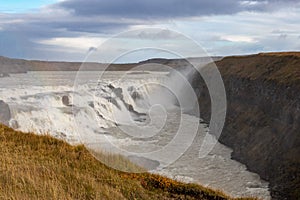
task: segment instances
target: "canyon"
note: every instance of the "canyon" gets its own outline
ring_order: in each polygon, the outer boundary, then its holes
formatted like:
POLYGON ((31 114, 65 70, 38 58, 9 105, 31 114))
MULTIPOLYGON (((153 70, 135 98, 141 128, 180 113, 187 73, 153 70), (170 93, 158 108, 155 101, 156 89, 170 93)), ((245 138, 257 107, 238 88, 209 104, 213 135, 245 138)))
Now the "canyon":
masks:
MULTIPOLYGON (((259 174, 261 178, 267 180, 270 184, 271 195, 273 199, 297 199, 300 195, 300 136, 299 132, 300 126, 300 52, 283 52, 281 53, 262 53, 253 55, 220 57, 213 58, 214 62, 201 67, 200 71, 206 72, 210 70, 212 65, 216 65, 219 70, 225 86, 227 103, 226 119, 222 133, 219 138, 219 141, 232 149, 232 158, 246 165, 249 170, 259 174)), ((78 71, 82 63, 61 62, 31 61, 0 57, 0 73, 4 74, 15 73, 25 73, 28 71, 78 71)), ((199 73, 195 73, 191 83, 198 95, 201 117, 205 122, 209 123, 211 116, 211 98, 205 82, 199 73)), ((139 63, 127 64, 111 64, 109 70, 129 70, 141 64, 156 63, 180 69, 184 65, 188 65, 187 61, 178 59, 151 59, 139 63)), ((1 101, 0 104, 2 121, 8 121, 7 105, 1 101)), ((105 64, 93 63, 88 63, 90 70, 104 69, 105 64)))

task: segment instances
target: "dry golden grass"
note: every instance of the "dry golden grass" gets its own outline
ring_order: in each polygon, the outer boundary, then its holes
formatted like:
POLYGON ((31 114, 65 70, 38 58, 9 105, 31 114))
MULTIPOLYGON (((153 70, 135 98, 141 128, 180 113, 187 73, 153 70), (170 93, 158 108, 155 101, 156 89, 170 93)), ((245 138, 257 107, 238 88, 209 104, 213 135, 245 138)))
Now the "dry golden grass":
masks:
POLYGON ((300 52, 294 51, 296 52, 273 52, 263 53, 259 53, 258 55, 273 56, 293 56, 300 57, 300 52))
MULTIPOLYGON (((11 129, 3 125, 0 125, 0 199, 102 199, 111 199, 115 200, 120 199, 233 199, 219 191, 215 191, 195 184, 185 184, 160 176, 147 173, 139 174, 132 174, 119 172, 105 166, 95 159, 84 146, 72 146, 62 141, 53 138, 49 136, 39 136, 34 134, 18 132, 11 129)), ((117 157, 116 162, 127 162, 126 166, 131 167, 137 167, 120 157, 117 157)))
POLYGON ((224 79, 231 76, 253 80, 259 80, 268 81, 272 82, 277 83, 283 86, 298 86, 300 83, 300 52, 281 52, 277 53, 262 53, 253 55, 241 56, 229 56, 224 58, 216 63, 224 79))

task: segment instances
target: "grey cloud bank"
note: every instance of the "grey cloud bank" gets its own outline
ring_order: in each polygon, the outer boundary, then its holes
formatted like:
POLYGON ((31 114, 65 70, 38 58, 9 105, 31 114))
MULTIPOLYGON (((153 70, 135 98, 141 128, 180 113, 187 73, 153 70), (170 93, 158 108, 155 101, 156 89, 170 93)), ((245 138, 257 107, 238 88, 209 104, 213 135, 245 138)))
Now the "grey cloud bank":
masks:
POLYGON ((215 1, 209 0, 163 0, 165 1, 157 0, 146 1, 136 0, 113 0, 115 1, 107 0, 67 0, 52 6, 55 8, 60 8, 72 11, 74 15, 89 16, 107 16, 125 18, 136 18, 140 19, 142 18, 149 19, 175 18, 201 16, 227 14, 232 14, 243 11, 270 11, 278 9, 282 7, 292 6, 300 2, 299 1, 293 0, 272 0, 268 1, 262 0, 249 1, 227 0, 219 0, 215 1))
MULTIPOLYGON (((270 33, 277 34, 278 43, 285 48, 293 50, 300 46, 298 37, 290 37, 290 34, 300 31, 295 27, 300 19, 299 13, 300 9, 300 2, 295 0, 251 1, 221 0, 216 1, 206 0, 192 0, 188 1, 180 0, 149 1, 135 0, 116 0, 112 1, 104 0, 66 0, 41 8, 38 12, 9 14, 0 12, 0 55, 22 58, 56 60, 82 60, 91 46, 98 46, 93 43, 84 50, 76 48, 75 42, 72 49, 72 40, 66 40, 62 46, 62 38, 78 38, 78 42, 83 38, 107 38, 116 33, 138 27, 150 27, 155 26, 174 29, 184 33, 189 34, 197 40, 197 34, 205 35, 200 39, 211 54, 231 54, 230 50, 237 53, 250 53, 267 49, 262 42, 267 41, 266 45, 276 42, 267 40, 264 29, 271 28, 270 33), (237 39, 242 38, 246 39, 256 37, 262 39, 256 40, 256 45, 252 43, 246 44, 241 41, 232 41, 220 40, 210 41, 216 32, 219 37, 230 32, 235 32, 237 39), (232 31, 228 31, 228 24, 237 20, 237 13, 245 13, 245 26, 231 26, 232 31), (251 26, 257 26, 257 35, 246 34, 244 30, 247 25, 251 26), (222 23, 214 23, 216 16, 230 16, 222 23), (275 27, 272 23, 274 17, 279 19, 275 27), (212 23, 204 23, 208 18, 212 23), (277 11, 283 16, 278 17, 277 11), (67 41, 71 44, 66 45, 67 41)), ((153 37, 163 39, 173 37, 166 31, 154 36, 150 36, 146 33, 137 37, 153 37)), ((274 51, 282 49, 278 46, 274 51)), ((230 38, 236 36, 231 34, 230 38)))

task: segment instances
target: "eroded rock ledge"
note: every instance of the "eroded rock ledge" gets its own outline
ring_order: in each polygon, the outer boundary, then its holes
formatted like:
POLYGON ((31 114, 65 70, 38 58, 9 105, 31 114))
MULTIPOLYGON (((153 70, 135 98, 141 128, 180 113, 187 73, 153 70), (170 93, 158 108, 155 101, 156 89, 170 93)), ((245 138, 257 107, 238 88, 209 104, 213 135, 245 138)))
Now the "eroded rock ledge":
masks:
MULTIPOLYGON (((300 52, 294 52, 292 53, 280 53, 260 54, 248 56, 228 57, 216 62, 224 81, 227 98, 227 113, 225 125, 219 141, 233 149, 232 157, 246 165, 248 169, 259 174, 264 179, 270 182, 271 195, 273 199, 297 199, 300 195, 300 52)), ((197 76, 193 81, 194 87, 201 91, 199 97, 199 101, 201 112, 201 116, 204 120, 209 121, 211 104, 210 100, 209 93, 201 77, 197 76)), ((209 70, 209 65, 202 70, 209 70)))

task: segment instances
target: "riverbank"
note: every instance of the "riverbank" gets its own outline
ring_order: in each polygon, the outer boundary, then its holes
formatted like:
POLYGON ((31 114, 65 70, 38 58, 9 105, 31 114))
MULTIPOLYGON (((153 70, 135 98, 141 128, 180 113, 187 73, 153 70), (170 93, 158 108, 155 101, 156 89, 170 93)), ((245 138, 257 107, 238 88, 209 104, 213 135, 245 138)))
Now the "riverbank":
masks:
MULTIPOLYGON (((202 199, 233 199, 222 192, 213 190, 196 184, 185 184, 160 176, 147 173, 137 174, 124 173, 109 168, 102 164, 93 157, 84 146, 72 146, 63 141, 47 136, 41 136, 30 133, 24 133, 14 130, 3 125, 0 125, 0 198, 3 199, 115 199, 202 199)), ((139 168, 121 157, 116 157, 115 161, 121 163, 129 168, 139 168)), ((241 198, 245 200, 254 198, 241 198)))

